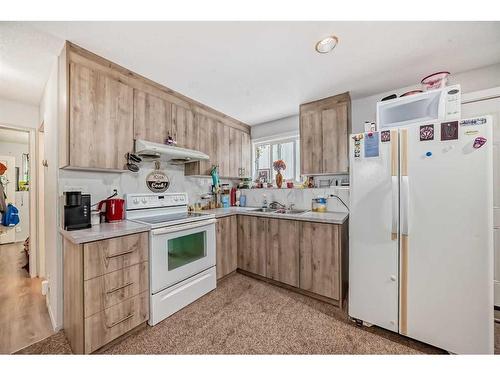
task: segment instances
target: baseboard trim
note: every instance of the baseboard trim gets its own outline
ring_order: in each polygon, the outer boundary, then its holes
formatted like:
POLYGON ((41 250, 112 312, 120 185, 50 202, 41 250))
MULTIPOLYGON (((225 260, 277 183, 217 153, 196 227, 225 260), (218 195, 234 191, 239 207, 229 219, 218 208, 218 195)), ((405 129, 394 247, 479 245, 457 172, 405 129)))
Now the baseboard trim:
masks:
POLYGON ((311 292, 274 280, 267 278, 263 276, 252 273, 238 268, 236 272, 237 272, 246 276, 254 278, 259 280, 294 292, 300 294, 313 298, 332 305, 337 307, 342 308, 340 301, 311 292))
POLYGON ((494 283, 494 305, 499 308, 500 308, 500 281, 495 280, 494 283))
POLYGON ((53 331, 56 332, 60 331, 63 328, 60 326, 58 326, 54 317, 52 311, 50 304, 48 301, 48 297, 46 300, 46 305, 51 323, 52 325, 53 331))

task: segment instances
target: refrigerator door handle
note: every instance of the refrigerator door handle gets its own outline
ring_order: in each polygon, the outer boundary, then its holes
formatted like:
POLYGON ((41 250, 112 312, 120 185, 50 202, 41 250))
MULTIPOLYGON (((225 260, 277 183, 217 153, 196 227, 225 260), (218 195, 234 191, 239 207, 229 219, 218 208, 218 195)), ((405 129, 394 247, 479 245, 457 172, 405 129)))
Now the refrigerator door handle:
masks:
POLYGON ((398 229, 397 225, 398 223, 398 177, 396 176, 392 176, 392 192, 391 190, 392 196, 392 220, 391 239, 393 240, 397 240, 398 236, 398 229))
POLYGON ((408 236, 409 229, 408 225, 409 207, 409 185, 408 176, 402 176, 401 179, 401 234, 408 236))

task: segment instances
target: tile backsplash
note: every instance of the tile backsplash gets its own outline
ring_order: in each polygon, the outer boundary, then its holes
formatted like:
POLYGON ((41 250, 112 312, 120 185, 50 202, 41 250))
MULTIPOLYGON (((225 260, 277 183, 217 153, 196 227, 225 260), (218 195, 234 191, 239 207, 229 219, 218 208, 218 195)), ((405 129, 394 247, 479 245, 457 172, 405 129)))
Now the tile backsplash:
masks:
MULTIPOLYGON (((292 202, 297 209, 311 209, 311 203, 312 199, 321 196, 337 195, 349 207, 349 187, 330 187, 327 188, 293 189, 243 189, 242 194, 247 196, 247 206, 261 207, 265 196, 268 203, 275 201, 289 206, 292 202)), ((348 210, 337 198, 331 197, 327 200, 327 211, 344 212, 348 212, 348 210)))
MULTIPOLYGON (((129 193, 146 193, 150 192, 145 183, 146 177, 154 168, 154 162, 143 162, 138 173, 129 172, 119 173, 61 170, 59 172, 59 192, 62 197, 64 191, 73 190, 78 190, 91 195, 92 205, 113 194, 113 189, 117 189, 120 196, 129 193)), ((264 193, 268 202, 277 201, 287 205, 294 204, 296 209, 310 209, 312 199, 318 196, 338 195, 349 206, 349 187, 332 187, 328 188, 296 189, 244 189, 241 193, 247 196, 247 206, 261 207, 264 193)), ((199 200, 201 195, 210 191, 212 181, 210 177, 192 177, 184 175, 184 167, 162 163, 162 168, 170 179, 170 186, 167 192, 188 192, 190 205, 199 200)), ((346 212, 348 210, 335 198, 329 198, 328 203, 328 211, 346 212)), ((232 183, 228 180, 221 180, 221 183, 232 183)))
MULTIPOLYGON (((113 193, 113 189, 117 189, 120 196, 129 193, 151 193, 146 184, 146 177, 154 168, 154 162, 142 162, 140 166, 140 171, 136 173, 130 172, 118 173, 64 170, 63 168, 59 172, 59 192, 61 196, 64 191, 73 190, 79 190, 85 193, 91 194, 91 200, 93 204, 109 196, 113 193)), ((189 203, 194 203, 199 199, 201 195, 210 191, 212 181, 210 177, 196 177, 184 176, 184 166, 173 165, 162 163, 162 170, 165 171, 170 181, 170 185, 167 192, 188 192, 189 203)), ((221 180, 222 183, 229 183, 231 181, 221 180)))

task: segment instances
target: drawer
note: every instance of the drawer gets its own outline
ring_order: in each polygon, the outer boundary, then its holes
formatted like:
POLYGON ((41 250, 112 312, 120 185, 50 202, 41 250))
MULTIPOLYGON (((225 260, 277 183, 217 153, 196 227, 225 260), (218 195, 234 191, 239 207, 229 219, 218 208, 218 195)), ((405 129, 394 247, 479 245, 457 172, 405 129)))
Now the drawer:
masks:
POLYGON ((148 232, 142 233, 108 239, 84 244, 84 280, 88 280, 92 278, 143 262, 148 260, 148 232))
POLYGON ((85 352, 90 353, 94 351, 118 337, 124 334, 148 319, 149 315, 149 292, 144 292, 138 295, 91 316, 85 319, 85 352))
POLYGON ((88 280, 84 281, 84 303, 85 317, 87 317, 126 300, 143 292, 148 290, 148 262, 143 262, 138 264, 116 271, 88 280))

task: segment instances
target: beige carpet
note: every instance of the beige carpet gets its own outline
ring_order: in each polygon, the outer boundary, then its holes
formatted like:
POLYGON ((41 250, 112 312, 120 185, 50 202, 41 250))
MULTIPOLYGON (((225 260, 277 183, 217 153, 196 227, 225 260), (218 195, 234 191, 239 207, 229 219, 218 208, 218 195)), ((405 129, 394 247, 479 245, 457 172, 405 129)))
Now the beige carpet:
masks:
MULTIPOLYGON (((147 327, 136 332, 108 348, 104 354, 400 354, 443 353, 437 349, 378 328, 360 328, 349 322, 346 317, 339 309, 327 304, 269 284, 235 273, 219 283, 218 288, 154 327, 147 327)), ((24 354, 61 354, 71 352, 68 344, 62 332, 18 352, 24 354)))
MULTIPOLYGON (((401 354, 442 353, 442 351, 378 328, 360 328, 349 322, 345 316, 339 309, 327 304, 269 284, 235 273, 219 283, 218 288, 154 327, 147 327, 136 332, 108 348, 104 354, 401 354)), ((72 352, 63 333, 61 332, 19 352, 21 354, 63 354, 72 352)))

